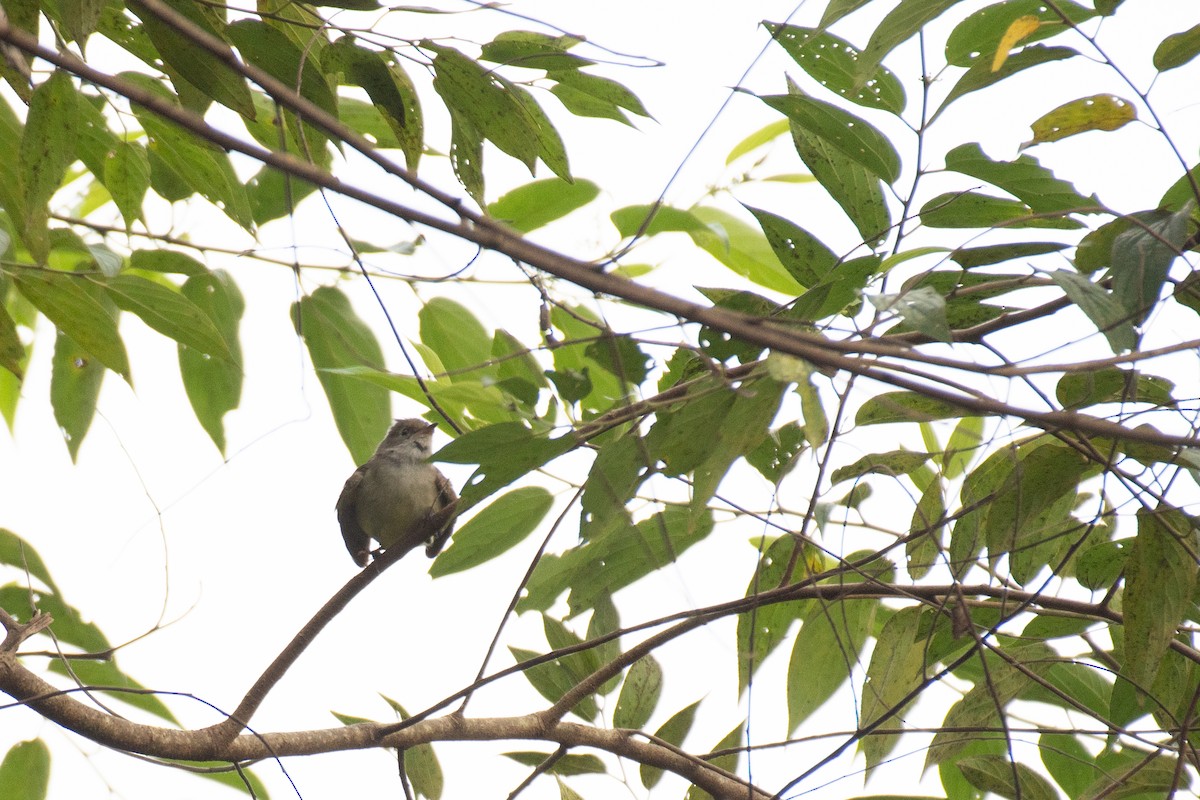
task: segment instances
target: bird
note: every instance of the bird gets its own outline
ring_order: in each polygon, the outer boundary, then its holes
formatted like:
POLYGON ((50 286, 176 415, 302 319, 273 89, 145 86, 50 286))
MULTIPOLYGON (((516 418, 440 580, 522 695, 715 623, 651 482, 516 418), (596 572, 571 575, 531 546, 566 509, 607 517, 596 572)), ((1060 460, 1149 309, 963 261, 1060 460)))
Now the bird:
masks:
POLYGON ((445 519, 446 512, 459 499, 450 481, 428 461, 431 450, 432 434, 438 425, 414 418, 396 420, 370 459, 356 469, 345 483, 336 505, 337 516, 346 547, 358 567, 365 567, 377 552, 369 549, 372 538, 379 543, 381 551, 398 546, 408 550, 424 542, 426 555, 431 558, 440 552, 453 529, 453 518, 445 519))

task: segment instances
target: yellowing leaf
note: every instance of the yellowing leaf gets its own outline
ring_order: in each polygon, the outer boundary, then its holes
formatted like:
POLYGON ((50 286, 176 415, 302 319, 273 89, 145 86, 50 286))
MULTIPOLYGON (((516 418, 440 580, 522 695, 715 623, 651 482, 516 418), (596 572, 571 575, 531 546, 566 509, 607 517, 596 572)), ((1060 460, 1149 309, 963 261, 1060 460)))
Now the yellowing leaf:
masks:
POLYGON ((1022 149, 1037 144, 1055 141, 1092 130, 1113 131, 1136 119, 1137 115, 1134 106, 1127 101, 1114 95, 1095 95, 1090 97, 1080 98, 1060 106, 1040 118, 1031 125, 1035 139, 1022 145, 1022 149))
POLYGON ((990 68, 993 73, 998 72, 1007 59, 1010 51, 1015 45, 1035 31, 1041 26, 1041 20, 1035 15, 1024 15, 1013 21, 1007 29, 999 42, 990 68))

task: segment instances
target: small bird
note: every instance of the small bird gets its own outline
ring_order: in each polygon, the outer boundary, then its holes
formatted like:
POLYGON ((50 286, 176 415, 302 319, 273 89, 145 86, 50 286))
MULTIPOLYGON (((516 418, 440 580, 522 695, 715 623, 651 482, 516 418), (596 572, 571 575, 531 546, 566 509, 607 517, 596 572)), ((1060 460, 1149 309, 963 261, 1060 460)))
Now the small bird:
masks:
POLYGON ((346 547, 357 565, 364 568, 371 558, 370 542, 373 538, 384 550, 397 546, 409 549, 424 541, 427 556, 432 558, 442 549, 453 528, 453 519, 447 520, 437 530, 429 530, 437 521, 437 516, 458 499, 450 481, 428 461, 433 431, 438 426, 420 419, 404 419, 395 421, 371 458, 354 472, 346 482, 336 505, 337 515, 346 547))

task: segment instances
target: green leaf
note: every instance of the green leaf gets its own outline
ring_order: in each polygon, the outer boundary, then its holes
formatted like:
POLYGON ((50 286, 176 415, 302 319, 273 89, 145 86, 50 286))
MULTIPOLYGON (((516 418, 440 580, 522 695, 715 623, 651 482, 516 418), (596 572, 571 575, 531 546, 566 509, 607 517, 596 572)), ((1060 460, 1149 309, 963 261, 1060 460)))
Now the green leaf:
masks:
MULTIPOLYGON (((739 723, 712 748, 709 752, 731 751, 706 760, 706 762, 716 768, 721 769, 733 774, 737 774, 737 766, 744 736, 746 724, 744 720, 739 723)), ((714 800, 713 795, 693 784, 685 795, 685 800, 714 800)))
POLYGON ((702 223, 704 227, 688 231, 693 241, 729 269, 759 285, 793 296, 802 292, 804 288, 788 274, 761 231, 731 214, 715 207, 700 206, 692 209, 692 215, 702 223))
POLYGON ((1068 246, 1064 244, 1055 242, 1024 242, 1011 244, 991 245, 967 248, 956 248, 950 252, 950 258, 965 269, 969 269, 1061 251, 1068 246))
POLYGON ((480 465, 461 492, 460 511, 465 510, 492 493, 570 450, 576 445, 576 437, 570 433, 553 440, 536 434, 519 422, 506 422, 471 431, 450 442, 435 455, 435 460, 443 462, 480 465))
POLYGON ((799 156, 821 185, 839 205, 850 219, 867 245, 873 246, 885 236, 891 225, 890 213, 884 198, 880 178, 849 156, 845 155, 833 144, 796 123, 789 121, 794 146, 799 156))
POLYGON ((539 562, 528 584, 527 596, 518 603, 518 611, 549 608, 563 592, 569 590, 568 604, 572 614, 582 613, 604 598, 658 569, 673 563, 690 547, 707 537, 713 530, 712 514, 705 511, 694 513, 687 508, 671 506, 644 519, 635 526, 606 530, 594 538, 575 546, 561 555, 547 555, 539 562))
POLYGON ((885 67, 877 67, 866 83, 857 80, 860 52, 848 42, 823 30, 780 23, 763 22, 773 39, 779 43, 793 60, 821 85, 844 99, 866 107, 885 110, 898 115, 903 111, 905 104, 904 90, 898 79, 885 67))
POLYGON ((50 399, 56 421, 62 433, 73 462, 77 460, 78 451, 94 416, 104 370, 103 365, 94 359, 68 335, 60 331, 57 335, 52 363, 50 399))
POLYGON ((1109 293, 1083 276, 1066 270, 1057 270, 1047 274, 1096 326, 1105 336, 1114 353, 1132 350, 1136 345, 1136 337, 1128 310, 1109 293))
POLYGON ((13 613, 32 615, 34 609, 47 613, 54 619, 51 630, 60 643, 65 643, 90 653, 103 653, 111 650, 111 645, 96 625, 84 622, 79 611, 63 601, 60 595, 12 583, 0 588, 0 606, 13 613))
POLYGON ((1113 131, 1135 120, 1137 116, 1135 105, 1117 96, 1105 94, 1076 99, 1060 106, 1047 113, 1031 124, 1034 135, 1033 140, 1021 146, 1025 147, 1055 141, 1089 131, 1113 131))
POLYGON ((830 603, 814 603, 805 617, 792 649, 787 676, 788 732, 792 733, 833 695, 849 678, 859 663, 859 656, 872 629, 878 602, 873 600, 844 600, 830 603))
POLYGON ((9 749, 0 765, 0 795, 9 800, 46 800, 48 787, 50 770, 50 750, 41 739, 18 742, 9 749))
MULTIPOLYGON (((440 800, 444 786, 443 772, 432 745, 427 742, 402 751, 402 768, 411 781, 415 794, 434 800, 440 800)), ((400 703, 384 695, 380 696, 391 706, 401 720, 407 720, 410 715, 400 703)))
POLYGON ((150 187, 151 170, 148 156, 144 147, 127 142, 118 142, 115 148, 107 154, 102 175, 97 176, 111 195, 127 226, 142 218, 142 205, 146 192, 150 187))
POLYGON ((144 686, 131 678, 117 666, 115 660, 78 660, 72 660, 69 671, 61 660, 53 661, 49 667, 51 671, 88 686, 94 687, 92 691, 105 694, 130 706, 154 715, 176 726, 180 724, 165 704, 144 686))
POLYGON ((536 181, 517 188, 507 193, 489 205, 487 211, 490 216, 503 221, 515 230, 524 233, 534 230, 562 217, 590 202, 598 196, 600 187, 590 181, 578 179, 572 183, 556 178, 536 181))
POLYGON ((457 302, 444 297, 436 297, 425 304, 418 313, 421 341, 437 354, 451 381, 464 380, 477 380, 494 372, 494 367, 487 365, 491 358, 492 337, 469 310, 457 302))
POLYGON ((194 303, 177 290, 138 276, 123 273, 101 284, 117 306, 137 316, 150 327, 184 345, 212 357, 231 360, 232 355, 224 339, 209 317, 194 303))
POLYGON ((636 205, 623 207, 611 213, 610 218, 622 237, 628 238, 640 235, 651 236, 666 232, 688 232, 705 230, 705 223, 690 211, 677 209, 669 206, 636 205))
POLYGON ((1054 780, 1069 797, 1084 797, 1087 788, 1096 779, 1096 769, 1093 757, 1077 736, 1069 734, 1045 733, 1038 738, 1038 749, 1043 764, 1054 780))
POLYGON ((925 465, 930 459, 929 453, 915 452, 901 449, 887 452, 866 455, 849 465, 835 469, 830 476, 831 483, 835 484, 845 480, 857 478, 873 473, 894 476, 906 475, 925 465))
POLYGON ((947 319, 946 303, 943 296, 930 287, 922 287, 895 294, 870 295, 866 298, 880 311, 893 311, 899 314, 907 326, 937 341, 952 342, 952 336, 947 319))
POLYGON ((1082 373, 1066 373, 1059 381, 1056 387, 1056 397, 1063 408, 1077 408, 1105 403, 1120 403, 1141 402, 1163 407, 1174 407, 1175 401, 1171 394, 1175 384, 1167 379, 1113 367, 1082 373))
POLYGON ((840 260, 831 250, 813 235, 794 223, 770 212, 744 205, 756 218, 773 251, 790 275, 803 287, 810 288, 824 280, 840 260))
POLYGON ((994 161, 985 155, 978 143, 967 143, 950 150, 944 158, 947 168, 991 183, 1014 195, 1036 213, 1064 212, 1073 209, 1100 206, 1097 198, 1081 196, 1073 185, 1055 177, 1050 170, 1041 166, 1037 159, 1024 154, 1012 162, 994 161))
POLYGON ((420 46, 435 53, 432 64, 435 75, 433 86, 453 113, 462 117, 485 138, 493 142, 500 150, 522 162, 533 174, 535 163, 542 150, 539 121, 531 116, 516 87, 454 49, 423 40, 420 46))
POLYGON ((1200 52, 1200 25, 1196 25, 1186 31, 1169 35, 1162 41, 1156 49, 1153 58, 1154 67, 1161 72, 1182 66, 1195 58, 1200 52))
POLYGON ((1129 748, 1118 754, 1116 759, 1104 759, 1105 753, 1098 759, 1101 775, 1082 793, 1081 797, 1094 798, 1102 797, 1106 800, 1124 800, 1131 797, 1140 800, 1147 798, 1168 797, 1190 789, 1193 780, 1187 769, 1180 766, 1176 758, 1160 757, 1151 759, 1146 763, 1147 756, 1136 748, 1129 748))
POLYGON ((1152 220, 1140 220, 1116 235, 1112 248, 1112 296, 1121 303, 1135 324, 1140 324, 1146 320, 1158 301, 1170 267, 1179 254, 1192 229, 1191 217, 1194 204, 1187 203, 1175 213, 1157 212, 1152 220))
POLYGON ((50 271, 22 270, 13 275, 14 282, 23 295, 60 329, 107 367, 129 381, 130 370, 126 351, 117 329, 117 308, 88 278, 50 271))
MULTIPOLYGON (((766 659, 788 636, 793 622, 804 617, 813 603, 806 601, 792 601, 759 606, 738 616, 736 635, 738 662, 739 694, 745 691, 752 677, 766 659)), ((781 536, 766 546, 744 595, 748 598, 781 585, 787 575, 787 569, 792 569, 788 584, 795 583, 809 576, 804 559, 805 552, 802 543, 792 536, 781 536)))
POLYGON ((939 16, 951 7, 958 4, 959 0, 901 0, 876 26, 866 46, 859 57, 856 76, 858 85, 863 86, 872 78, 882 61, 892 50, 924 28, 926 24, 939 16))
POLYGON ((610 79, 576 70, 549 71, 546 77, 557 82, 550 90, 569 112, 578 116, 613 119, 631 125, 623 109, 644 117, 651 117, 640 101, 626 86, 610 79))
POLYGON ((155 272, 183 274, 189 276, 195 276, 207 274, 208 270, 205 266, 195 259, 179 251, 163 249, 153 250, 134 250, 130 256, 130 266, 137 269, 155 272))
POLYGON ((571 70, 594 64, 594 62, 566 52, 584 40, 579 37, 568 35, 553 36, 538 32, 519 30, 502 32, 481 48, 480 58, 494 63, 528 69, 560 70, 571 70))
POLYGON ((20 167, 19 175, 24 213, 22 238, 34 259, 41 264, 49 254, 48 223, 48 203, 62 182, 68 166, 75 160, 76 142, 78 131, 77 94, 68 72, 57 70, 34 90, 17 156, 20 167))
MULTIPOLYGON (((162 21, 137 0, 131 0, 126 5, 142 22, 142 29, 149 37, 160 57, 195 88, 214 100, 236 111, 244 117, 252 119, 255 114, 249 88, 243 78, 220 60, 166 22, 162 21)), ((205 15, 198 4, 184 0, 166 0, 167 5, 207 33, 219 39, 226 38, 211 23, 212 17, 205 15)))
POLYGON ((856 415, 856 425, 866 425, 897 422, 928 421, 967 416, 967 411, 955 405, 916 393, 899 391, 879 394, 867 399, 856 415))
MULTIPOLYGON (((321 57, 322 65, 327 72, 341 74, 344 82, 363 88, 395 138, 396 145, 403 151, 407 168, 416 170, 424 143, 423 115, 415 87, 411 79, 387 53, 370 50, 355 44, 352 36, 344 36, 323 49, 321 57)), ((346 98, 338 98, 344 110, 348 104, 346 98)))
MULTIPOLYGON (((165 121, 153 113, 135 104, 132 110, 147 134, 151 171, 152 185, 161 195, 164 190, 160 181, 156 180, 157 164, 169 171, 170 179, 182 196, 164 195, 168 200, 182 199, 196 192, 211 202, 246 230, 251 230, 254 224, 253 215, 245 188, 233 168, 228 156, 224 151, 165 121)), ((169 99, 162 85, 147 76, 121 72, 121 77, 169 99)))
POLYGON ((1073 48, 1057 46, 1031 45, 1010 56, 996 72, 991 69, 991 59, 978 59, 955 84, 932 117, 931 122, 936 119, 954 101, 965 95, 985 88, 1022 71, 1041 64, 1064 59, 1079 55, 1073 48))
POLYGON ((48 589, 57 594, 59 591, 39 553, 31 544, 11 531, 0 527, 0 564, 6 564, 15 568, 22 573, 26 573, 42 581, 48 589))
MULTIPOLYGON (((579 677, 565 665, 564 659, 555 659, 524 669, 522 672, 536 691, 550 702, 556 702, 577 685, 579 677)), ((590 721, 595 718, 599 710, 594 696, 589 695, 582 698, 570 711, 586 721, 590 721)), ((509 649, 515 660, 520 664, 538 657, 540 653, 510 646, 509 649)))
MULTIPOLYGON (((337 100, 320 67, 312 57, 304 52, 281 30, 260 20, 252 19, 242 19, 229 24, 227 31, 230 40, 245 60, 258 66, 273 77, 291 88, 298 89, 299 94, 335 118, 338 114, 337 100)), ((331 49, 331 45, 322 51, 331 49)))
POLYGON ((946 510, 942 487, 940 481, 931 481, 922 494, 914 510, 910 526, 910 535, 917 535, 906 542, 906 554, 907 568, 911 577, 918 580, 928 574, 936 562, 941 551, 942 533, 945 527, 946 510))
POLYGON ((241 395, 243 378, 241 350, 238 331, 245 304, 240 291, 230 276, 222 270, 191 275, 181 287, 181 293, 208 317, 221 337, 230 355, 229 359, 209 358, 199 351, 181 344, 178 348, 180 370, 186 394, 198 420, 223 455, 226 445, 223 421, 224 414, 238 406, 241 395))
POLYGON ((898 180, 900 172, 900 158, 894 147, 883 134, 860 118, 833 105, 798 93, 765 96, 761 98, 767 105, 784 114, 792 123, 840 152, 888 183, 898 180))
POLYGON ((1150 686, 1178 626, 1188 613, 1197 579, 1197 561, 1191 554, 1196 537, 1195 526, 1190 518, 1175 510, 1161 508, 1154 510, 1138 509, 1138 533, 1133 542, 1125 568, 1124 615, 1124 661, 1121 672, 1134 686, 1146 687, 1150 686))
POLYGON ((382 370, 383 358, 381 349, 372 331, 354 312, 347 297, 338 288, 321 287, 292 305, 292 317, 298 334, 302 336, 327 398, 339 432, 356 464, 364 463, 373 453, 391 423, 390 398, 386 389, 326 370, 354 366, 366 366, 382 370))
POLYGON ((980 62, 990 68, 995 54, 1004 37, 1014 22, 1023 17, 1037 17, 1039 28, 1020 40, 1023 44, 1059 35, 1071 28, 1059 15, 1060 11, 1073 24, 1078 24, 1097 16, 1095 11, 1068 0, 1058 0, 1052 8, 1039 0, 1007 0, 989 5, 975 12, 958 24, 946 39, 945 51, 947 63, 960 67, 970 67, 980 62))
POLYGON ((0 303, 0 366, 7 370, 17 378, 22 378, 24 371, 24 362, 27 357, 26 349, 19 336, 14 321, 4 306, 0 303))
POLYGON ((613 715, 613 727, 640 730, 648 722, 654 711, 661 695, 663 682, 663 672, 661 667, 651 655, 646 655, 632 665, 626 675, 613 715))
POLYGON ((607 772, 603 761, 597 756, 590 754, 578 754, 568 753, 560 757, 556 754, 532 751, 504 752, 503 756, 523 765, 531 767, 538 767, 553 758, 553 762, 546 771, 550 774, 566 776, 589 774, 603 774, 607 772))
POLYGON ((1068 217, 1037 217, 1031 208, 1021 201, 993 196, 972 191, 944 193, 926 202, 918 212, 923 224, 935 228, 1042 228, 1075 229, 1082 227, 1082 223, 1068 217))
MULTIPOLYGON (((692 726, 700 701, 696 701, 675 714, 655 732, 655 737, 677 747, 681 746, 692 726)), ((659 781, 663 774, 663 770, 643 763, 640 768, 640 775, 643 785, 648 789, 652 789, 659 781)))
POLYGON ((994 793, 1006 798, 1021 800, 1058 800, 1059 796, 1057 792, 1046 779, 1026 765, 1011 762, 1004 756, 981 755, 963 758, 955 763, 969 783, 982 791, 994 793))
POLYGON ((790 122, 786 120, 778 120, 763 127, 746 137, 731 149, 725 160, 726 167, 743 156, 774 140, 790 130, 790 122))
POLYGON ((432 564, 429 571, 431 576, 439 577, 468 569, 491 560, 515 546, 535 530, 552 505, 552 495, 541 487, 523 487, 502 495, 487 506, 454 533, 451 544, 432 564))
POLYGON ((922 611, 914 606, 900 610, 887 620, 879 634, 867 671, 862 693, 861 727, 873 727, 875 733, 860 739, 860 749, 865 756, 868 769, 880 764, 898 743, 902 714, 894 714, 876 727, 875 723, 898 706, 906 695, 921 684, 924 672, 926 643, 918 631, 922 611), (897 733, 880 735, 879 731, 896 731, 897 733))

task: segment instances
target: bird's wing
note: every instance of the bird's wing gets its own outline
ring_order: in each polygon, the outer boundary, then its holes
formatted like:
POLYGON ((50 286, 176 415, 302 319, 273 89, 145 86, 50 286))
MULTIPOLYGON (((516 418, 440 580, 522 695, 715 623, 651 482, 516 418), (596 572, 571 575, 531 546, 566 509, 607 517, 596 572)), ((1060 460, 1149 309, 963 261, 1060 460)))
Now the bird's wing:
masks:
POLYGON ((345 545, 356 564, 361 567, 365 567, 369 561, 370 537, 362 527, 357 518, 356 510, 358 491, 366 470, 366 464, 356 470, 346 482, 336 505, 337 515, 345 545))
MULTIPOLYGON (((435 470, 437 493, 433 508, 435 515, 457 503, 458 497, 449 479, 439 471, 435 470)), ((427 556, 431 558, 437 555, 441 551, 453 530, 455 521, 453 511, 427 543, 425 551, 427 556)))

